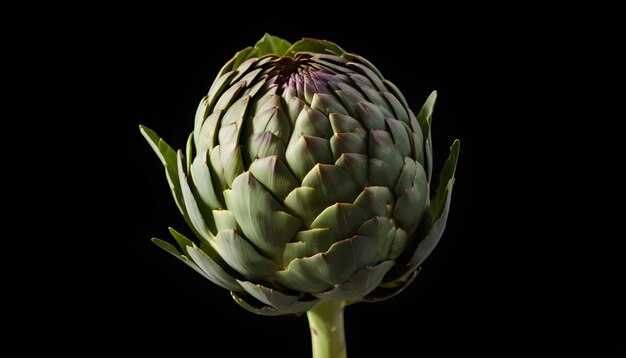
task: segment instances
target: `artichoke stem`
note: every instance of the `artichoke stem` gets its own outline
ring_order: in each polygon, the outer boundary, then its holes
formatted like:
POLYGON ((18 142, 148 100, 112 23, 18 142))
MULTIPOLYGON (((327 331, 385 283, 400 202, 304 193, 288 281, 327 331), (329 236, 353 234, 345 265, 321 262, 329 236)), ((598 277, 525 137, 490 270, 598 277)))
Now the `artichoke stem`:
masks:
POLYGON ((311 332, 312 350, 312 358, 347 358, 346 344, 344 332, 344 320, 343 316, 345 304, 345 301, 339 301, 323 300, 307 311, 307 315, 311 332))

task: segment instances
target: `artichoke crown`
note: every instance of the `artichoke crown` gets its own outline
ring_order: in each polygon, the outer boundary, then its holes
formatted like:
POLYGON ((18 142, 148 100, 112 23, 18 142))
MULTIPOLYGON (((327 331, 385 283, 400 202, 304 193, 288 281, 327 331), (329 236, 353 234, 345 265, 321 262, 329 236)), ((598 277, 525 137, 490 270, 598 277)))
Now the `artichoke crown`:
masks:
POLYGON ((272 315, 305 312, 319 300, 374 301, 392 297, 413 280, 421 264, 436 245, 445 227, 460 143, 454 142, 431 201, 430 186, 433 168, 430 125, 437 92, 430 95, 416 116, 400 91, 365 58, 347 52, 332 42, 305 38, 293 44, 267 34, 256 45, 240 51, 222 68, 206 96, 200 102, 185 153, 175 151, 152 131, 142 126, 141 131, 162 161, 176 204, 198 240, 193 241, 170 228, 179 248, 159 239, 153 241, 217 285, 230 290, 236 302, 254 313, 272 315))

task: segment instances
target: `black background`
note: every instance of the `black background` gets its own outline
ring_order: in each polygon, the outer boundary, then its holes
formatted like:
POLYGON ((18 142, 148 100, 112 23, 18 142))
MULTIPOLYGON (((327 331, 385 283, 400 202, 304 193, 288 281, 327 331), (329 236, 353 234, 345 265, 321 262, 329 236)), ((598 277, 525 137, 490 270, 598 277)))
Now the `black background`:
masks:
POLYGON ((25 157, 12 169, 24 174, 24 198, 13 203, 11 219, 27 222, 21 234, 5 241, 5 297, 3 350, 12 355, 289 356, 306 357, 311 353, 306 317, 260 317, 238 308, 227 292, 205 280, 149 242, 150 236, 169 240, 168 226, 189 233, 173 201, 160 163, 138 131, 139 123, 153 128, 175 148, 184 147, 198 102, 208 90, 218 70, 238 50, 253 43, 267 31, 293 42, 303 36, 328 39, 367 58, 402 90, 415 112, 433 89, 439 92, 432 131, 437 168, 441 167, 453 138, 461 139, 461 152, 448 226, 440 243, 416 280, 402 295, 383 303, 353 305, 346 309, 346 332, 350 356, 385 356, 611 354, 624 353, 622 309, 616 291, 618 261, 609 259, 608 248, 596 240, 597 225, 584 217, 584 200, 594 193, 584 183, 588 151, 580 148, 585 139, 574 134, 582 124, 563 110, 564 90, 572 80, 563 66, 571 40, 564 29, 548 27, 541 18, 518 22, 506 17, 459 22, 422 21, 427 15, 394 21, 388 14, 381 14, 372 26, 362 26, 362 16, 341 22, 337 17, 261 17, 243 26, 234 18, 227 27, 212 24, 208 15, 113 15, 92 23, 87 18, 39 35, 46 61, 37 61, 40 87, 24 82, 25 94, 44 97, 28 115, 39 127, 26 136, 40 144, 20 152, 25 157))

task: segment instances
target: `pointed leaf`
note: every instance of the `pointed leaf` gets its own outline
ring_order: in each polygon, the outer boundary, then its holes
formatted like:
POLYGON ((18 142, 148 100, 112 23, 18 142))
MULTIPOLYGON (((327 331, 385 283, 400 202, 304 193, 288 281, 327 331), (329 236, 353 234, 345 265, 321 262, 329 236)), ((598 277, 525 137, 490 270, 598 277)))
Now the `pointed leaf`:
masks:
MULTIPOLYGON (((357 230, 367 218, 366 213, 363 209, 356 205, 343 203, 337 203, 326 208, 314 221, 311 226, 311 228, 327 228, 331 230, 326 234, 332 236, 332 243, 348 238, 356 234, 357 230)), ((326 251, 330 247, 326 247, 321 250, 326 251)))
POLYGON ((442 214, 444 205, 448 199, 445 192, 448 188, 450 180, 455 179, 455 172, 460 150, 460 142, 457 138, 453 143, 450 149, 450 153, 439 176, 439 183, 431 204, 433 219, 439 218, 442 214))
POLYGON ((320 111, 312 108, 308 106, 304 106, 296 119, 291 141, 296 139, 303 135, 308 136, 313 136, 326 139, 330 137, 332 133, 331 125, 328 118, 320 111))
POLYGON ((161 161, 165 168, 166 176, 176 204, 188 224, 190 223, 190 219, 185 208, 182 191, 179 182, 179 178, 176 152, 163 140, 153 131, 147 127, 140 125, 140 132, 148 142, 161 161))
POLYGON ((385 123, 385 116, 379 107, 369 102, 359 102, 357 105, 358 118, 359 118, 366 130, 386 130, 385 123))
POLYGON ((328 205, 320 199, 320 196, 314 188, 308 187, 297 187, 288 194, 284 201, 284 205, 289 211, 302 220, 304 225, 308 228, 310 228, 312 223, 315 219, 328 205))
POLYGON ((199 137, 194 137, 198 144, 196 150, 199 154, 207 150, 212 150, 217 144, 217 130, 220 125, 221 117, 224 112, 223 110, 217 110, 207 117, 202 126, 200 130, 199 137))
POLYGON ((255 44, 255 48, 259 50, 257 56, 261 57, 270 54, 278 56, 282 56, 286 55, 288 50, 291 46, 291 43, 281 38, 265 33, 263 37, 255 44))
POLYGON ((390 218, 378 216, 374 217, 364 221, 357 231, 358 235, 365 236, 371 239, 372 244, 369 249, 375 257, 375 261, 378 262, 386 260, 389 255, 389 251, 391 247, 393 240, 390 240, 389 233, 393 227, 393 222, 390 218))
POLYGON ((251 129, 252 133, 259 133, 267 131, 270 132, 279 138, 285 143, 289 142, 291 126, 287 117, 280 106, 272 107, 255 115, 251 122, 251 129))
POLYGON ((355 273, 348 282, 338 284, 332 289, 328 291, 313 295, 321 299, 334 300, 354 300, 359 299, 365 296, 375 289, 381 282, 387 272, 393 267, 394 263, 393 261, 385 261, 375 266, 365 266, 355 273))
POLYGON ((365 75, 375 86, 378 91, 383 92, 388 91, 382 81, 382 77, 380 77, 373 71, 368 67, 360 63, 350 62, 345 65, 351 67, 355 69, 359 72, 365 75))
POLYGON ((360 191, 359 187, 352 179, 349 172, 339 167, 333 165, 317 164, 306 176, 302 181, 302 187, 313 187, 319 196, 320 201, 327 206, 336 203, 352 203, 360 191))
POLYGON ((432 115, 436 101, 437 97, 437 91, 433 91, 424 103, 419 112, 417 116, 417 120, 422 130, 422 133, 430 133, 430 127, 432 119, 432 115))
POLYGON ((307 104, 299 98, 298 97, 294 97, 286 103, 288 103, 288 117, 293 128, 294 125, 295 127, 295 123, 300 113, 307 104))
POLYGON ((346 115, 350 115, 349 114, 345 107, 342 105, 341 101, 337 99, 334 95, 321 93, 316 93, 313 97, 311 104, 311 108, 318 110, 327 116, 331 113, 337 113, 346 115))
POLYGON ((409 122, 409 118, 406 109, 394 95, 388 92, 382 92, 383 97, 385 98, 393 110, 395 115, 394 118, 408 124, 409 122))
POLYGON ((383 80, 383 82, 386 86, 386 87, 390 89, 397 99, 399 99, 404 108, 408 109, 410 106, 401 92, 395 84, 388 80, 383 80))
POLYGON ((208 96, 205 96, 200 102, 197 109, 194 122, 194 136, 196 147, 197 148, 199 143, 198 140, 202 126, 202 125, 209 114, 208 109, 209 101, 208 96))
POLYGON ((369 134, 369 141, 368 145, 370 158, 370 174, 369 178, 372 184, 382 186, 386 186, 392 188, 396 185, 404 163, 404 159, 393 145, 393 140, 391 136, 388 132, 380 130, 372 130, 369 134))
POLYGON ((236 53, 235 58, 234 56, 233 61, 231 69, 241 71, 240 67, 247 61, 252 58, 257 57, 258 53, 258 49, 254 47, 248 47, 236 53))
POLYGON ((207 241, 210 240, 210 236, 209 230, 199 209, 194 196, 187 182, 187 178, 182 167, 183 158, 180 149, 178 152, 178 170, 180 186, 184 200, 184 204, 193 228, 194 228, 196 233, 207 241))
POLYGON ((249 280, 257 280, 270 275, 274 273, 278 268, 275 262, 260 255, 250 243, 239 235, 233 230, 221 230, 218 234, 215 241, 215 247, 217 251, 227 264, 249 280))
POLYGON ((224 206, 217 195, 213 184, 209 166, 207 165, 208 159, 208 152, 206 151, 202 154, 196 155, 191 167, 191 174, 193 185, 194 196, 201 202, 204 207, 203 211, 209 209, 216 209, 221 208, 224 206))
POLYGON ((233 212, 244 234, 260 251, 264 256, 276 259, 281 259, 285 243, 295 236, 301 224, 301 220, 285 212, 283 207, 276 200, 250 172, 244 172, 233 181, 232 190, 225 190, 224 195, 228 209, 233 212))
POLYGON ((369 176, 369 156, 365 154, 353 153, 342 153, 335 163, 336 166, 345 170, 350 173, 350 175, 355 182, 361 187, 365 187, 370 185, 369 176))
POLYGON ((260 302, 252 296, 248 294, 244 294, 235 292, 231 292, 231 295, 237 304, 250 312, 261 315, 268 316, 276 316, 290 314, 300 315, 313 306, 318 302, 318 300, 308 301, 299 301, 286 310, 280 310, 278 309, 260 302))
POLYGON ((392 135, 394 144, 396 148, 400 153, 404 157, 410 157, 412 151, 409 134, 412 132, 406 123, 393 119, 386 118, 387 127, 389 131, 392 135))
POLYGON ((389 217, 391 213, 390 208, 393 207, 395 199, 394 195, 388 187, 380 186, 368 186, 370 187, 365 187, 354 202, 354 204, 365 210, 368 218, 376 216, 389 217))
POLYGON ((241 151, 241 147, 237 142, 228 143, 220 144, 220 157, 221 165, 223 169, 223 173, 225 182, 228 187, 232 187, 232 183, 234 179, 244 171, 242 158, 241 151))
POLYGON ((171 227, 169 227, 168 230, 179 246, 182 253, 188 257, 189 257, 189 254, 186 247, 194 245, 193 244, 193 242, 185 236, 177 231, 171 227))
POLYGON ((238 143, 242 125, 248 106, 250 100, 250 96, 243 96, 234 103, 227 109, 222 118, 218 135, 219 141, 222 145, 226 143, 234 142, 238 143))
MULTIPOLYGON (((417 166, 421 166, 420 164, 410 158, 406 157, 404 159, 404 165, 400 174, 400 176, 394 188, 393 189, 394 195, 398 198, 403 194, 405 190, 413 186, 417 173, 417 166)), ((424 181, 426 178, 425 173, 424 175, 424 181)), ((423 168, 421 170, 423 173, 423 168)))
POLYGON ((213 111, 222 110, 229 108, 232 103, 237 99, 239 92, 246 86, 246 82, 238 82, 226 90, 218 99, 213 111))
POLYGON ((331 126, 334 133, 356 133, 364 136, 368 134, 367 133, 359 121, 354 118, 349 116, 336 113, 331 113, 329 117, 329 122, 331 126))
POLYGON ((167 242, 157 238, 152 238, 151 241, 158 246, 164 250, 177 257, 180 258, 181 254, 175 247, 167 242))
POLYGON ((275 308, 284 313, 298 313, 303 312, 309 309, 317 302, 316 300, 300 301, 299 297, 297 296, 288 295, 271 288, 245 281, 239 281, 239 284, 251 295, 260 301, 275 308))
POLYGON ((309 38, 304 38, 296 42, 288 49, 287 54, 293 56, 299 52, 308 52, 324 54, 333 54, 339 56, 343 55, 345 52, 342 48, 335 44, 329 41, 309 38))
POLYGON ((389 299, 394 297, 403 291, 414 281, 421 269, 421 267, 415 271, 411 272, 405 279, 405 281, 398 281, 391 285, 386 285, 385 283, 381 283, 376 289, 371 292, 365 297, 360 300, 366 302, 377 302, 389 299))
POLYGON ((207 279, 211 280, 211 278, 195 264, 195 263, 185 256, 181 255, 176 248, 172 245, 164 241, 154 237, 151 241, 161 248, 174 256, 180 260, 195 271, 207 279))
POLYGON ((398 225, 410 233, 414 233, 412 232, 421 221, 424 213, 427 202, 428 187, 426 182, 426 178, 421 166, 417 166, 418 170, 416 172, 416 178, 412 186, 406 189, 398 199, 392 214, 398 223, 398 225))
POLYGON ((230 275, 203 251, 196 246, 195 245, 187 247, 190 257, 209 278, 214 283, 222 287, 232 291, 242 291, 242 289, 234 278, 230 275))
POLYGON ((289 169, 280 159, 278 156, 271 156, 255 160, 250 166, 249 170, 257 180, 267 188, 276 198, 279 202, 283 202, 288 194, 294 189, 300 185, 289 169))
MULTIPOLYGON (((208 93, 207 98, 207 112, 214 112, 214 108, 216 103, 218 99, 227 88, 231 84, 233 79, 238 73, 237 71, 231 71, 225 73, 216 79, 211 86, 208 93)), ((201 122, 201 120, 196 116, 196 123, 201 122)))
POLYGON ((392 244, 389 255, 389 259, 395 260, 403 254, 409 242, 409 237, 406 231, 401 228, 397 228, 397 229, 393 231, 392 244))
POLYGON ((375 260, 378 253, 371 249, 375 239, 357 235, 351 238, 340 241, 332 245, 327 252, 318 254, 311 257, 295 259, 291 261, 286 269, 276 273, 277 281, 287 287, 298 291, 316 293, 326 291, 337 284, 348 281, 353 274, 363 266, 376 264, 375 260))
POLYGON ((316 164, 320 163, 325 164, 332 164, 334 161, 328 140, 316 137, 305 136, 301 136, 296 140, 292 140, 288 146, 285 154, 287 162, 290 168, 299 180, 302 180, 316 164))
POLYGON ((286 158, 285 151, 286 151, 285 144, 281 139, 269 131, 253 134, 249 137, 247 142, 248 154, 250 161, 254 161, 258 159, 273 156, 277 156, 280 158, 286 158))
POLYGON ((331 150, 333 154, 333 158, 338 159, 345 153, 354 153, 367 154, 367 141, 364 134, 359 133, 335 133, 330 139, 330 144, 331 150))
POLYGON ((447 221, 451 199, 452 191, 454 183, 454 179, 450 179, 446 188, 446 200, 440 217, 435 220, 431 229, 427 236, 420 242, 417 249, 409 261, 408 268, 409 273, 413 271, 424 262, 427 257, 431 254, 439 241, 444 231, 447 221))
POLYGON ((296 236, 295 241, 287 243, 285 247, 285 251, 283 257, 283 262, 288 263, 297 258, 309 257, 321 252, 326 252, 335 241, 334 236, 329 234, 332 229, 325 227, 301 231, 298 232, 296 236))

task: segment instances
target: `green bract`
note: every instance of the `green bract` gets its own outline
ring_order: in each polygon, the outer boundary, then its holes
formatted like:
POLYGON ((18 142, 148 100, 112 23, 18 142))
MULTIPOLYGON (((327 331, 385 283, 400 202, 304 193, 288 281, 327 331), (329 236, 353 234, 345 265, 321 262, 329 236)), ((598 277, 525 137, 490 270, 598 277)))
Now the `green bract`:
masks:
POLYGON ((222 68, 207 95, 200 102, 185 153, 175 151, 152 131, 142 126, 141 131, 162 161, 176 203, 197 238, 195 242, 170 228, 179 248, 156 238, 155 243, 216 284, 231 291, 236 302, 252 312, 269 315, 303 313, 320 300, 373 301, 389 298, 399 292, 415 278, 418 269, 440 239, 446 223, 459 149, 459 140, 454 142, 432 197, 430 187, 433 169, 430 127, 436 92, 430 95, 416 116, 399 90, 367 60, 325 40, 303 39, 293 44, 266 34, 256 45, 240 51, 222 68))

